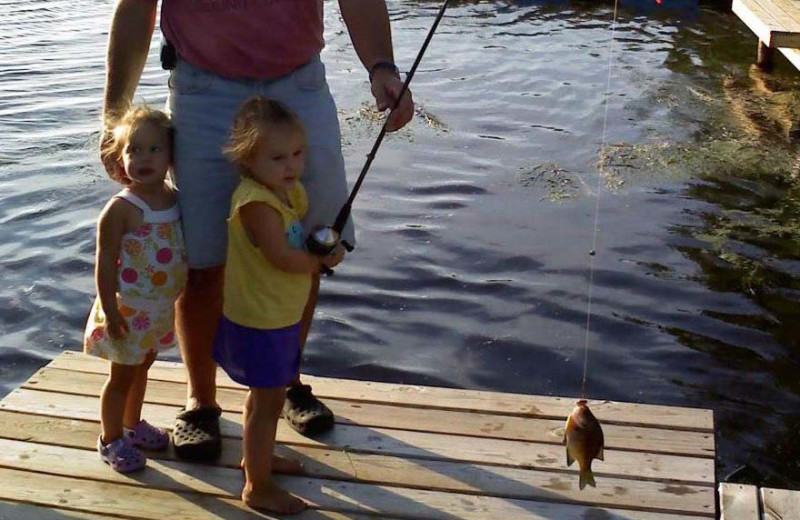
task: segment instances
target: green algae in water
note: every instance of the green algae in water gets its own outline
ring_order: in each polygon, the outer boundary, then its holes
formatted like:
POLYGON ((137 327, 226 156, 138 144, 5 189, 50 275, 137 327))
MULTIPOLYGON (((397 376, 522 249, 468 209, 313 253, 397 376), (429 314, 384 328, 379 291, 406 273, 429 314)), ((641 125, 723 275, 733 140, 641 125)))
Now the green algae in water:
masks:
POLYGON ((523 187, 537 189, 543 192, 540 200, 548 200, 552 202, 559 202, 572 200, 582 195, 586 190, 581 176, 554 163, 543 163, 528 167, 521 167, 516 181, 523 187))
MULTIPOLYGON (((344 148, 349 148, 357 141, 366 141, 371 143, 376 139, 388 112, 381 112, 377 110, 374 100, 367 100, 355 109, 351 111, 339 111, 339 117, 342 128, 342 143, 344 148)), ((414 116, 407 126, 395 132, 387 134, 386 139, 399 138, 412 143, 415 137, 415 132, 433 130, 437 134, 447 133, 451 130, 448 125, 418 102, 415 105, 414 116)))
MULTIPOLYGON (((739 75, 730 75, 720 79, 717 87, 674 86, 669 94, 657 93, 652 96, 669 102, 668 128, 653 129, 650 141, 635 143, 618 142, 606 146, 599 156, 597 166, 603 177, 605 189, 623 197, 625 187, 668 181, 685 181, 684 195, 707 205, 691 206, 682 212, 681 222, 669 228, 674 235, 687 238, 670 246, 697 264, 697 271, 690 276, 714 291, 740 294, 755 305, 752 312, 731 314, 718 310, 705 312, 707 317, 770 334, 780 347, 770 358, 748 358, 742 361, 741 369, 772 374, 776 385, 800 394, 800 322, 800 206, 800 83, 781 83, 780 78, 767 78, 751 69, 739 75), (676 129, 682 126, 690 129, 683 137, 676 129)), ((729 362, 738 346, 676 328, 666 328, 681 343, 729 362)), ((722 430, 737 431, 742 428, 734 424, 722 430)), ((797 472, 797 464, 790 464, 787 470, 797 472)), ((787 441, 787 446, 796 443, 795 438, 787 441)), ((787 449, 782 444, 774 450, 787 449)))

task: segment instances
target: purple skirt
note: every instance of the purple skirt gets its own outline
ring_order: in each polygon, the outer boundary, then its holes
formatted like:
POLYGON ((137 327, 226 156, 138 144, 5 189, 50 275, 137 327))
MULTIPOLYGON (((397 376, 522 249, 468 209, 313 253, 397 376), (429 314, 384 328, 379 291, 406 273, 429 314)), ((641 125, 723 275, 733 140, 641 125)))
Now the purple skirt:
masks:
POLYGON ((223 316, 220 320, 213 345, 212 357, 233 381, 249 387, 277 387, 286 386, 296 378, 299 369, 300 351, 300 323, 283 328, 267 330, 247 327, 237 324, 223 316))

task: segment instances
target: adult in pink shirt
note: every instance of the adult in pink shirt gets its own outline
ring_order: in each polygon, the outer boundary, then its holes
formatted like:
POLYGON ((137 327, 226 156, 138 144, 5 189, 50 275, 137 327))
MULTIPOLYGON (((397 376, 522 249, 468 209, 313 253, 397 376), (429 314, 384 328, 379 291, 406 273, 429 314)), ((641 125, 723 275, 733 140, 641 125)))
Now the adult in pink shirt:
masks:
MULTIPOLYGON (((299 114, 308 132, 307 166, 302 178, 309 195, 309 214, 302 224, 307 232, 320 224, 330 224, 348 196, 336 109, 329 91, 319 54, 323 46, 322 0, 161 0, 161 30, 177 51, 177 65, 171 73, 169 107, 176 126, 175 177, 178 184, 190 270, 188 284, 177 306, 177 326, 182 356, 189 374, 186 408, 178 415, 174 436, 177 454, 190 459, 214 459, 220 454, 219 415, 215 384, 216 366, 210 355, 221 310, 227 219, 231 194, 239 177, 221 152, 236 111, 244 100, 256 93, 281 100, 299 114)), ((131 104, 147 57, 156 19, 158 0, 118 0, 110 29, 103 115, 105 128, 131 104)), ((380 111, 391 107, 403 84, 394 66, 390 27, 385 0, 339 0, 340 9, 356 52, 368 72, 372 91, 380 111)), ((300 381, 300 375, 288 389, 283 413, 296 430, 310 434, 333 427, 333 414, 300 381)), ((410 91, 389 117, 388 131, 398 130, 411 120, 414 109, 410 91)), ((319 286, 316 276, 302 322, 303 345, 313 318, 319 286)), ((342 234, 349 242, 355 243, 351 222, 342 234)))

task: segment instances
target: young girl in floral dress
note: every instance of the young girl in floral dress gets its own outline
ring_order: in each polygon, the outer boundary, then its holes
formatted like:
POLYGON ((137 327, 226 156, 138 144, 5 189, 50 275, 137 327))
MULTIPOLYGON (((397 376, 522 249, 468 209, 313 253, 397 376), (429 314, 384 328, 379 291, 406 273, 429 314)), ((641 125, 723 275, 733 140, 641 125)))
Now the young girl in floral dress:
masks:
POLYGON ((185 284, 187 273, 176 191, 164 180, 171 166, 174 129, 165 113, 144 107, 133 107, 119 120, 110 142, 104 143, 103 156, 116 164, 115 180, 126 186, 104 206, 98 221, 95 279, 98 294, 88 319, 84 340, 84 352, 110 361, 110 374, 101 393, 101 432, 96 445, 101 458, 118 472, 131 472, 145 467, 146 458, 139 449, 158 450, 166 448, 169 442, 168 432, 149 424, 140 417, 146 388, 148 371, 158 352, 175 346, 173 305, 185 284))

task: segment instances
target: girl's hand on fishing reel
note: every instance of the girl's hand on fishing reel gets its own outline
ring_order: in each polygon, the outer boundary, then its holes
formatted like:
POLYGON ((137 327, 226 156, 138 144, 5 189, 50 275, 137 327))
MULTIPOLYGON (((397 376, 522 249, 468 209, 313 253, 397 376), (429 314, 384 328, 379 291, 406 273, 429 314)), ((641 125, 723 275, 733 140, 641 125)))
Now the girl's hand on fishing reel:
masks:
MULTIPOLYGON (((377 103, 377 109, 381 112, 391 108, 394 104, 402 88, 403 83, 398 75, 391 70, 383 68, 375 70, 372 76, 371 83, 371 89, 377 103)), ((386 129, 389 133, 398 130, 407 124, 413 116, 414 110, 413 98, 410 90, 407 90, 399 104, 390 114, 386 129)))
POLYGON ((331 252, 324 256, 320 258, 322 265, 328 268, 332 268, 339 264, 343 260, 345 253, 345 248, 341 243, 337 243, 337 244, 331 252))

